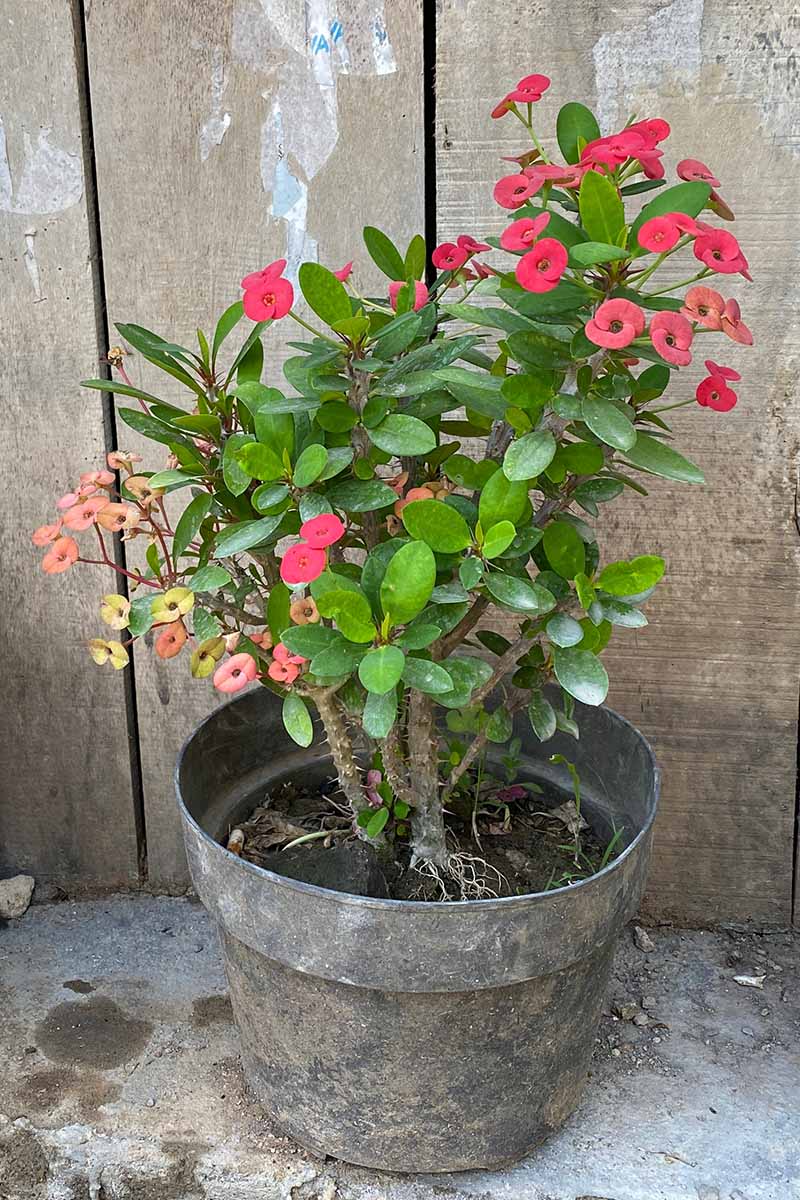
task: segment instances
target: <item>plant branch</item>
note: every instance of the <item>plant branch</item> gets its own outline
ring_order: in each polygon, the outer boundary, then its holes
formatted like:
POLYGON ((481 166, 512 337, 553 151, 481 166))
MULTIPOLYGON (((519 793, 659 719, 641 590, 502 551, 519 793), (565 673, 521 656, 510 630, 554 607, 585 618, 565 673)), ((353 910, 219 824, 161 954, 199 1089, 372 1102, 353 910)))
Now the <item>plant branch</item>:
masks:
MULTIPOLYGON (((445 804, 461 778, 470 768, 478 757, 485 749, 488 743, 486 728, 475 737, 460 762, 450 773, 442 798, 442 803, 445 804)), ((506 713, 511 716, 520 709, 527 702, 528 694, 524 692, 516 692, 513 696, 506 700, 503 706, 506 713)))

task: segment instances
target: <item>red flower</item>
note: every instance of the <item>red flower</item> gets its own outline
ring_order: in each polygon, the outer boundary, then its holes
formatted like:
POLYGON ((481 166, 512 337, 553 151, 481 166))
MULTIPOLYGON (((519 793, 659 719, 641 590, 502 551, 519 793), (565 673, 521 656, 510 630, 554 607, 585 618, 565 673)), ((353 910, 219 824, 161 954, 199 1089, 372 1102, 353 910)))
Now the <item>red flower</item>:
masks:
POLYGON ((748 264, 736 238, 729 232, 702 224, 694 245, 694 253, 696 258, 712 271, 725 274, 740 273, 747 279, 751 279, 748 268, 748 264))
POLYGON ((725 305, 721 320, 721 327, 723 332, 734 341, 741 344, 753 345, 753 337, 751 332, 741 319, 739 303, 734 299, 730 299, 725 305))
MULTIPOLYGON (((429 295, 427 286, 422 281, 414 281, 414 297, 413 310, 417 311, 427 303, 429 295)), ((406 286, 405 281, 396 281, 390 283, 388 289, 391 307, 396 311, 397 305, 398 295, 402 288, 406 286)))
POLYGON ((640 134, 645 140, 647 147, 651 149, 670 135, 670 126, 664 119, 654 118, 635 122, 627 127, 629 131, 634 131, 640 134))
POLYGON ((240 285, 244 291, 255 290, 259 289, 262 285, 270 280, 281 276, 286 267, 287 263, 287 259, 279 259, 269 265, 261 270, 248 275, 242 280, 240 285))
POLYGON ((482 263, 477 260, 473 260, 472 266, 479 279, 484 279, 489 278, 493 275, 499 274, 494 269, 482 263))
POLYGON ((345 531, 345 526, 339 517, 332 513, 323 513, 303 523, 300 529, 300 534, 312 548, 321 549, 333 544, 341 539, 345 531))
POLYGON ((684 316, 677 312, 665 311, 656 313, 650 324, 650 337, 655 348, 665 360, 676 365, 687 365, 691 362, 692 356, 690 348, 693 338, 692 326, 684 316))
POLYGON ((561 166, 557 164, 545 163, 535 163, 523 169, 523 174, 532 180, 537 182, 539 186, 545 182, 555 183, 570 187, 578 187, 584 172, 580 166, 561 166))
POLYGON ((344 266, 338 270, 333 272, 336 278, 342 282, 345 282, 351 274, 353 269, 353 261, 351 260, 344 266))
POLYGON ((298 543, 288 548, 281 561, 280 574, 283 581, 288 584, 308 583, 314 580, 325 570, 327 557, 324 549, 311 546, 305 543, 298 543))
POLYGON ((514 106, 510 94, 509 94, 500 101, 492 110, 490 115, 494 119, 498 119, 502 117, 512 110, 514 106))
POLYGON ((496 202, 504 208, 513 210, 519 207, 539 190, 543 181, 529 178, 526 174, 516 174, 503 177, 495 185, 493 194, 496 202))
POLYGON ((662 253, 673 248, 677 243, 682 235, 687 233, 693 236, 698 235, 698 228, 696 222, 690 217, 682 213, 674 212, 652 218, 644 223, 639 230, 637 236, 640 245, 645 249, 655 252, 662 253))
POLYGON ((550 212, 544 212, 535 218, 520 218, 513 222, 503 231, 500 240, 501 247, 509 251, 528 250, 550 221, 550 212))
POLYGON ((546 292, 556 287, 567 266, 568 255, 564 245, 552 238, 545 238, 535 244, 533 248, 520 259, 515 272, 517 282, 525 289, 534 292, 546 292))
POLYGON ((432 252, 432 261, 434 266, 441 270, 453 271, 457 270, 464 265, 469 257, 469 251, 464 248, 453 243, 442 243, 432 252))
POLYGON ((514 90, 507 95, 506 99, 518 103, 531 103, 538 102, 549 87, 551 82, 549 78, 540 74, 532 74, 521 79, 514 90))
POLYGON ((247 653, 241 653, 233 656, 218 667, 213 675, 213 685, 219 690, 228 694, 237 692, 245 687, 257 677, 258 671, 255 659, 247 653))
POLYGON ((240 282, 244 290, 243 303, 244 312, 252 321, 276 320, 285 316, 292 307, 294 296, 292 284, 281 276, 286 264, 286 259, 280 259, 260 271, 247 276, 240 282))
POLYGON ((677 164, 677 174, 682 180, 708 183, 714 188, 720 186, 720 181, 716 178, 708 167, 699 160, 691 159, 685 159, 677 164))
POLYGON ((699 324, 708 329, 719 331, 722 327, 722 317, 725 307, 725 302, 723 297, 713 289, 703 286, 697 286, 690 289, 686 294, 681 312, 690 320, 699 324))
POLYGON ((629 345, 635 338, 643 333, 645 326, 645 314, 639 306, 625 299, 611 299, 603 302, 585 327, 586 337, 596 345, 607 348, 618 349, 629 345))
POLYGON ((638 160, 646 177, 650 179, 662 179, 666 173, 662 162, 663 152, 659 150, 644 150, 639 152, 635 156, 638 160))
POLYGON ((731 381, 735 382, 741 380, 741 374, 732 368, 717 364, 712 360, 705 360, 704 365, 709 372, 718 376, 727 381, 731 381))
POLYGON ((709 407, 716 411, 724 412, 729 411, 736 405, 738 398, 736 393, 728 385, 728 381, 737 381, 742 377, 733 369, 716 364, 711 360, 706 360, 705 365, 710 375, 700 382, 696 390, 696 398, 699 404, 704 407, 709 407))
POLYGON ((470 255, 490 250, 491 245, 477 241, 469 235, 461 235, 457 237, 457 246, 466 251, 470 255))

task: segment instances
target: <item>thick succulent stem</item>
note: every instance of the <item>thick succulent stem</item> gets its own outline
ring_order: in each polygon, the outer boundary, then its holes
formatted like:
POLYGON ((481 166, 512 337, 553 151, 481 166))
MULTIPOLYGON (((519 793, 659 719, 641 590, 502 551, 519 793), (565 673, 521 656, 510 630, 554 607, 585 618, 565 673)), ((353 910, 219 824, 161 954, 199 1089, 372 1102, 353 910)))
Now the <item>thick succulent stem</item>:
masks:
MULTIPOLYGON (((343 713, 333 691, 329 689, 313 689, 309 693, 315 703, 324 727, 341 789, 356 818, 362 810, 369 807, 368 801, 361 782, 361 773, 355 758, 352 742, 348 732, 343 713)), ((357 833, 365 840, 369 840, 364 829, 356 825, 357 833)))
POLYGON ((448 858, 443 812, 439 791, 438 768, 438 736, 433 701, 427 696, 412 689, 410 696, 408 730, 409 764, 415 800, 411 818, 413 862, 428 861, 444 867, 448 858))

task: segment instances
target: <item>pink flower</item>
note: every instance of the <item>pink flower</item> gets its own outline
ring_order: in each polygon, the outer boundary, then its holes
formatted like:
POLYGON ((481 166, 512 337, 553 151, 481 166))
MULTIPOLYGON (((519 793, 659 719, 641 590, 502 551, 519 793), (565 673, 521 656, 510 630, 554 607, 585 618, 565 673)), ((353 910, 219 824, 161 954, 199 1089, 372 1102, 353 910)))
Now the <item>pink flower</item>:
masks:
POLYGON ((308 583, 317 578, 325 570, 327 557, 324 549, 313 547, 303 543, 298 543, 288 548, 281 561, 280 574, 283 581, 288 584, 308 583))
POLYGON ((676 365, 687 365, 691 362, 692 356, 690 348, 693 338, 692 326, 684 316, 677 312, 663 311, 655 314, 650 323, 650 336, 654 347, 665 360, 676 365))
POLYGON ((78 545, 73 538, 64 536, 55 540, 42 560, 42 569, 49 574, 61 573, 72 567, 78 559, 79 555, 78 545))
POLYGON ((505 99, 519 103, 533 103, 539 101, 544 93, 549 87, 551 82, 549 78, 540 74, 531 74, 520 80, 516 87, 505 99))
POLYGON ((724 298, 715 290, 705 286, 695 286, 687 292, 681 312, 690 320, 699 324, 708 329, 719 331, 722 327, 722 317, 725 307, 724 298))
POLYGON ((339 517, 331 513, 323 513, 303 523, 300 529, 300 536, 304 538, 310 547, 317 549, 321 549, 331 545, 340 540, 345 531, 345 526, 339 517))
POLYGON ((77 491, 73 491, 65 494, 57 500, 56 505, 57 509, 62 510, 68 509, 79 503, 82 498, 81 494, 77 491))
POLYGON ((738 398, 736 393, 728 385, 728 381, 737 381, 742 377, 734 369, 718 365, 711 360, 706 360, 705 365, 710 375, 700 382, 696 390, 696 398, 699 404, 704 407, 709 407, 716 411, 724 412, 729 411, 736 405, 738 398))
POLYGON ((636 304, 624 299, 611 299, 603 302, 585 327, 586 337, 595 344, 602 347, 614 349, 625 347, 644 331, 646 319, 643 310, 636 304))
POLYGON ((555 183, 570 187, 578 187, 584 171, 580 166, 561 166, 556 164, 536 162, 524 168, 522 173, 531 180, 536 182, 540 186, 546 182, 555 183))
POLYGON ((512 210, 518 208, 539 190, 543 181, 530 178, 522 173, 503 177, 495 185, 493 194, 496 202, 502 207, 512 210))
POLYGON ((694 253, 696 258, 712 271, 725 274, 740 273, 747 279, 751 279, 748 269, 748 264, 736 238, 727 231, 703 225, 694 243, 694 253))
POLYGON ((338 270, 333 272, 336 278, 342 282, 345 282, 351 274, 353 269, 353 261, 351 260, 344 266, 338 270))
POLYGON ((59 520, 56 524, 40 526, 33 532, 31 540, 38 547, 42 547, 51 543, 58 539, 60 535, 63 521, 59 520))
POLYGON ((639 230, 637 236, 640 246, 645 249, 655 252, 662 253, 673 248, 678 242, 683 234, 698 235, 698 229, 696 222, 685 214, 674 212, 652 218, 644 223, 639 230))
POLYGON ((684 159, 677 164, 677 174, 682 180, 708 183, 714 188, 720 186, 720 182, 706 165, 699 160, 691 159, 684 159))
POLYGON ((107 464, 113 470, 126 470, 131 471, 133 463, 139 462, 143 461, 142 456, 132 452, 120 451, 112 451, 107 454, 107 464))
POLYGON ((583 150, 580 157, 581 163, 591 162, 614 167, 623 163, 629 158, 637 156, 637 151, 643 151, 647 149, 647 141, 644 135, 637 130, 629 128, 609 137, 602 137, 588 143, 583 150))
POLYGON ((305 657, 298 655, 293 655, 283 643, 279 642, 275 646, 273 650, 273 658, 280 663, 284 664, 301 665, 308 661, 305 657))
MULTIPOLYGON (((417 311, 421 308, 428 302, 429 294, 427 286, 422 281, 414 281, 414 296, 413 311, 417 311)), ((396 311, 397 308, 398 296, 402 288, 406 286, 405 281, 396 281, 389 284, 388 290, 391 307, 396 311)))
POLYGON ((501 247, 509 251, 528 250, 550 221, 550 212, 544 212, 535 218, 520 218, 513 222, 503 231, 500 240, 501 247))
POLYGON ((456 271, 465 264, 469 256, 468 250, 453 243, 442 243, 432 252, 432 261, 434 266, 441 270, 456 271))
POLYGON ((112 472, 104 469, 81 473, 80 478, 80 483, 84 485, 94 485, 97 487, 107 487, 114 483, 114 476, 112 472))
POLYGON ((664 119, 654 118, 635 122, 628 126, 628 130, 637 132, 644 138, 648 148, 652 148, 665 139, 670 135, 670 126, 664 119))
POLYGON ((70 508, 65 512, 63 520, 66 528, 75 531, 83 531, 96 522, 98 515, 109 503, 106 496, 97 496, 84 500, 70 508))
POLYGON ((722 378, 727 381, 741 381, 741 374, 732 368, 717 364, 712 360, 705 360, 704 365, 709 372, 722 378))
POLYGON ((751 332, 741 319, 739 303, 734 299, 729 299, 725 305, 721 320, 721 327, 723 332, 734 341, 741 344, 753 345, 753 337, 751 332))
POLYGON ((247 653, 241 653, 233 656, 221 664, 216 670, 213 676, 213 684, 218 690, 229 694, 238 692, 257 677, 258 671, 255 659, 247 653))
POLYGON ((517 282, 525 289, 534 292, 547 292, 556 287, 567 266, 568 256, 566 248, 554 238, 545 238, 535 244, 533 248, 520 259, 515 272, 517 282))
POLYGON ((470 255, 491 250, 491 245, 477 241, 469 235, 459 235, 457 238, 457 246, 465 250, 470 255))
POLYGON ((638 160, 646 177, 650 179, 662 179, 665 174, 664 164, 661 160, 663 156, 663 152, 659 150, 643 150, 638 152, 635 156, 638 160))
POLYGON ((483 263, 475 259, 472 262, 472 266, 475 273, 479 279, 485 279, 498 274, 494 269, 483 263))
POLYGON ((244 289, 243 306, 245 314, 253 321, 275 320, 284 317, 292 307, 294 296, 292 284, 281 276, 286 264, 286 259, 280 259, 260 271, 246 276, 241 285, 244 289))
POLYGON ((511 111, 514 106, 510 94, 509 94, 500 101, 491 111, 491 115, 492 119, 499 119, 511 111))
POLYGON ((289 685, 295 681, 300 673, 299 667, 290 663, 285 663, 274 661, 268 665, 267 672, 268 676, 275 681, 289 685))

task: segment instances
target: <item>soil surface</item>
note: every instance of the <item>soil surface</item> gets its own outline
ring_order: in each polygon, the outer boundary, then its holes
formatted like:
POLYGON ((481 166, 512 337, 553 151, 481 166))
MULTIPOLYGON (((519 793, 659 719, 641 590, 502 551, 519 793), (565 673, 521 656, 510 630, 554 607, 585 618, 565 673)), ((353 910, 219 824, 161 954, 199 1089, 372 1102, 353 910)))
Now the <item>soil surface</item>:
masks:
POLYGON ((319 790, 305 791, 289 783, 266 797, 236 829, 228 832, 228 847, 252 863, 290 878, 355 895, 392 899, 432 901, 506 897, 544 891, 576 883, 605 866, 625 845, 622 836, 609 847, 609 838, 592 828, 590 812, 577 813, 573 797, 549 785, 488 785, 479 790, 477 810, 472 796, 456 802, 447 817, 448 835, 456 863, 456 876, 424 874, 411 866, 410 847, 406 837, 390 834, 388 853, 382 854, 353 834, 348 810, 337 803, 337 796, 319 790), (315 839, 293 844, 311 834, 315 839))

